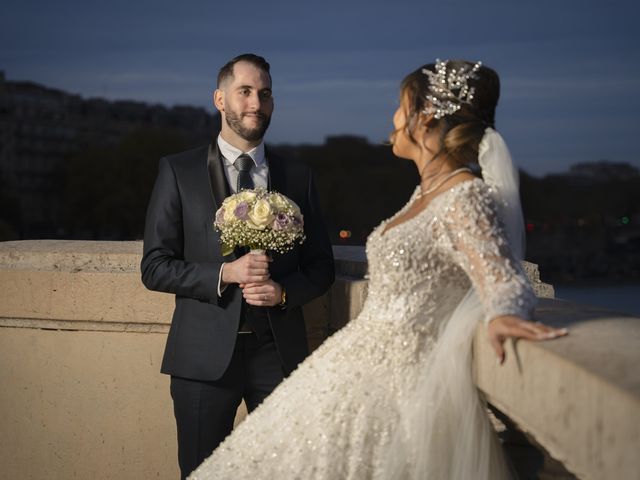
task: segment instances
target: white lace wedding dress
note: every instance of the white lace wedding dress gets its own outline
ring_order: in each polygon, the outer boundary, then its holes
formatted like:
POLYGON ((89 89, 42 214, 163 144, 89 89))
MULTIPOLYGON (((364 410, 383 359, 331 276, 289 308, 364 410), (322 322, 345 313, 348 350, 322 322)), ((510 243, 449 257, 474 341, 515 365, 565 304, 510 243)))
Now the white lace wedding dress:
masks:
MULTIPOLYGON (((490 479, 509 478, 500 447, 488 421, 485 406, 473 384, 471 374, 471 342, 474 330, 482 319, 510 313, 529 318, 536 300, 518 261, 513 259, 498 220, 491 190, 479 179, 460 183, 435 198, 422 213, 384 232, 390 218, 375 229, 368 239, 369 293, 361 314, 327 340, 250 415, 189 478, 196 479, 324 479, 328 480, 410 478, 455 479, 490 479), (476 293, 468 293, 472 285, 476 293)), ((407 205, 397 215, 406 210, 418 194, 418 188, 407 205)))

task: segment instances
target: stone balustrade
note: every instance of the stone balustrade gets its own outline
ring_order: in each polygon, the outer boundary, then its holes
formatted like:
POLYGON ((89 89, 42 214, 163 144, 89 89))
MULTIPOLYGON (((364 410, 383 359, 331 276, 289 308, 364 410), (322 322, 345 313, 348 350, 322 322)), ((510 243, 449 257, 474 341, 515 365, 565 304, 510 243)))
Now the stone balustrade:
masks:
MULTIPOLYGON (((175 429, 167 377, 158 373, 173 306, 173 296, 145 290, 139 279, 140 242, 23 241, 0 243, 0 431, 0 477, 36 479, 100 478, 177 478, 175 429)), ((545 343, 508 342, 508 362, 498 367, 481 327, 474 341, 474 371, 477 385, 507 423, 512 422, 580 479, 640 478, 640 369, 640 319, 553 299, 553 288, 540 282, 535 266, 527 263, 526 268, 541 299, 536 318, 548 324, 570 327, 569 337, 545 343)), ((312 348, 358 313, 366 296, 366 264, 362 247, 335 247, 338 279, 328 294, 304 307, 312 348)))

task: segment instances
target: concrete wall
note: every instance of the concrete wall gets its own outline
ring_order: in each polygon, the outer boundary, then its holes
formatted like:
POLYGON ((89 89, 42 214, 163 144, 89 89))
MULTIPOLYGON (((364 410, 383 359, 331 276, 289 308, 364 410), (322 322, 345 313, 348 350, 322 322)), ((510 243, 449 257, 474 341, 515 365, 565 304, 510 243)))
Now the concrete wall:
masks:
POLYGON ((158 374, 173 302, 170 296, 146 291, 139 281, 138 266, 141 249, 138 243, 9 242, 0 245, 0 327, 0 383, 3 387, 0 396, 0 477, 35 479, 177 478, 175 430, 167 376, 158 374))
MULTIPOLYGON (((173 304, 172 296, 146 291, 139 281, 138 267, 141 253, 140 242, 25 241, 0 243, 0 445, 0 478, 54 479, 83 478, 174 478, 178 476, 174 422, 166 377, 158 372, 173 304)), ((495 406, 581 478, 640 478, 640 368, 640 319, 546 298, 536 313, 539 320, 556 325, 568 325, 572 332, 568 338, 541 344, 522 342, 509 346, 507 364, 498 368, 480 327, 474 344, 476 360, 474 368, 478 386, 495 406)), ((336 250, 339 278, 329 294, 305 308, 311 344, 315 345, 357 314, 366 296, 365 265, 362 249, 344 247, 336 250)), ((553 288, 540 282, 534 265, 526 266, 540 297, 553 297, 553 288)))
POLYGON ((178 478, 175 456, 175 431, 168 389, 168 379, 158 374, 164 335, 118 332, 51 330, 6 327, 0 331, 0 382, 3 387, 0 396, 0 478, 53 479, 178 478))
MULTIPOLYGON (((178 478, 176 435, 168 377, 158 373, 173 308, 173 296, 149 291, 140 283, 139 265, 142 248, 141 242, 22 241, 0 243, 0 386, 0 478, 51 479, 103 479, 178 478)), ((305 307, 310 346, 314 349, 336 326, 329 325, 329 318, 343 315, 344 308, 331 315, 330 293, 305 307)), ((334 287, 338 298, 349 299, 352 280, 339 278, 334 287)), ((246 411, 240 407, 238 421, 246 411)))

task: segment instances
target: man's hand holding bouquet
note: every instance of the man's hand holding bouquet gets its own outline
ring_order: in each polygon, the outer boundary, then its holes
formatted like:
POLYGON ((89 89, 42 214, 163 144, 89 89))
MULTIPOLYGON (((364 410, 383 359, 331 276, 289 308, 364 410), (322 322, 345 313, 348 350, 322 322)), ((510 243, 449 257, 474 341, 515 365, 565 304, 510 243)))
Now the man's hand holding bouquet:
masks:
POLYGON ((226 198, 216 214, 214 228, 219 231, 223 255, 228 255, 238 247, 250 248, 249 254, 241 257, 237 260, 224 265, 222 273, 223 284, 238 283, 248 304, 256 306, 270 306, 286 304, 286 296, 281 286, 269 278, 268 266, 271 259, 267 252, 272 251, 284 254, 305 240, 303 217, 298 206, 291 199, 277 192, 270 192, 264 189, 242 191, 226 198))

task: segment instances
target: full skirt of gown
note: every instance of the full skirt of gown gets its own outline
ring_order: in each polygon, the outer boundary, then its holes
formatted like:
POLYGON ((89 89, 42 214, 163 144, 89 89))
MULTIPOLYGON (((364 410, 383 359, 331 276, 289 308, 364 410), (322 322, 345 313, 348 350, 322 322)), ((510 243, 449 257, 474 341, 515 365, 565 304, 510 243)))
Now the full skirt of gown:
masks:
MULTIPOLYGON (((189 478, 194 479, 458 479, 509 479, 502 452, 486 413, 486 405, 473 384, 471 343, 475 329, 483 320, 510 313, 528 318, 535 305, 535 297, 518 261, 512 257, 498 218, 492 191, 479 179, 460 183, 437 197, 418 215, 387 230, 388 219, 375 229, 367 241, 369 292, 361 314, 329 338, 292 373, 255 411, 251 413, 189 478)), ((404 212, 415 199, 418 189, 398 215, 404 212)))

